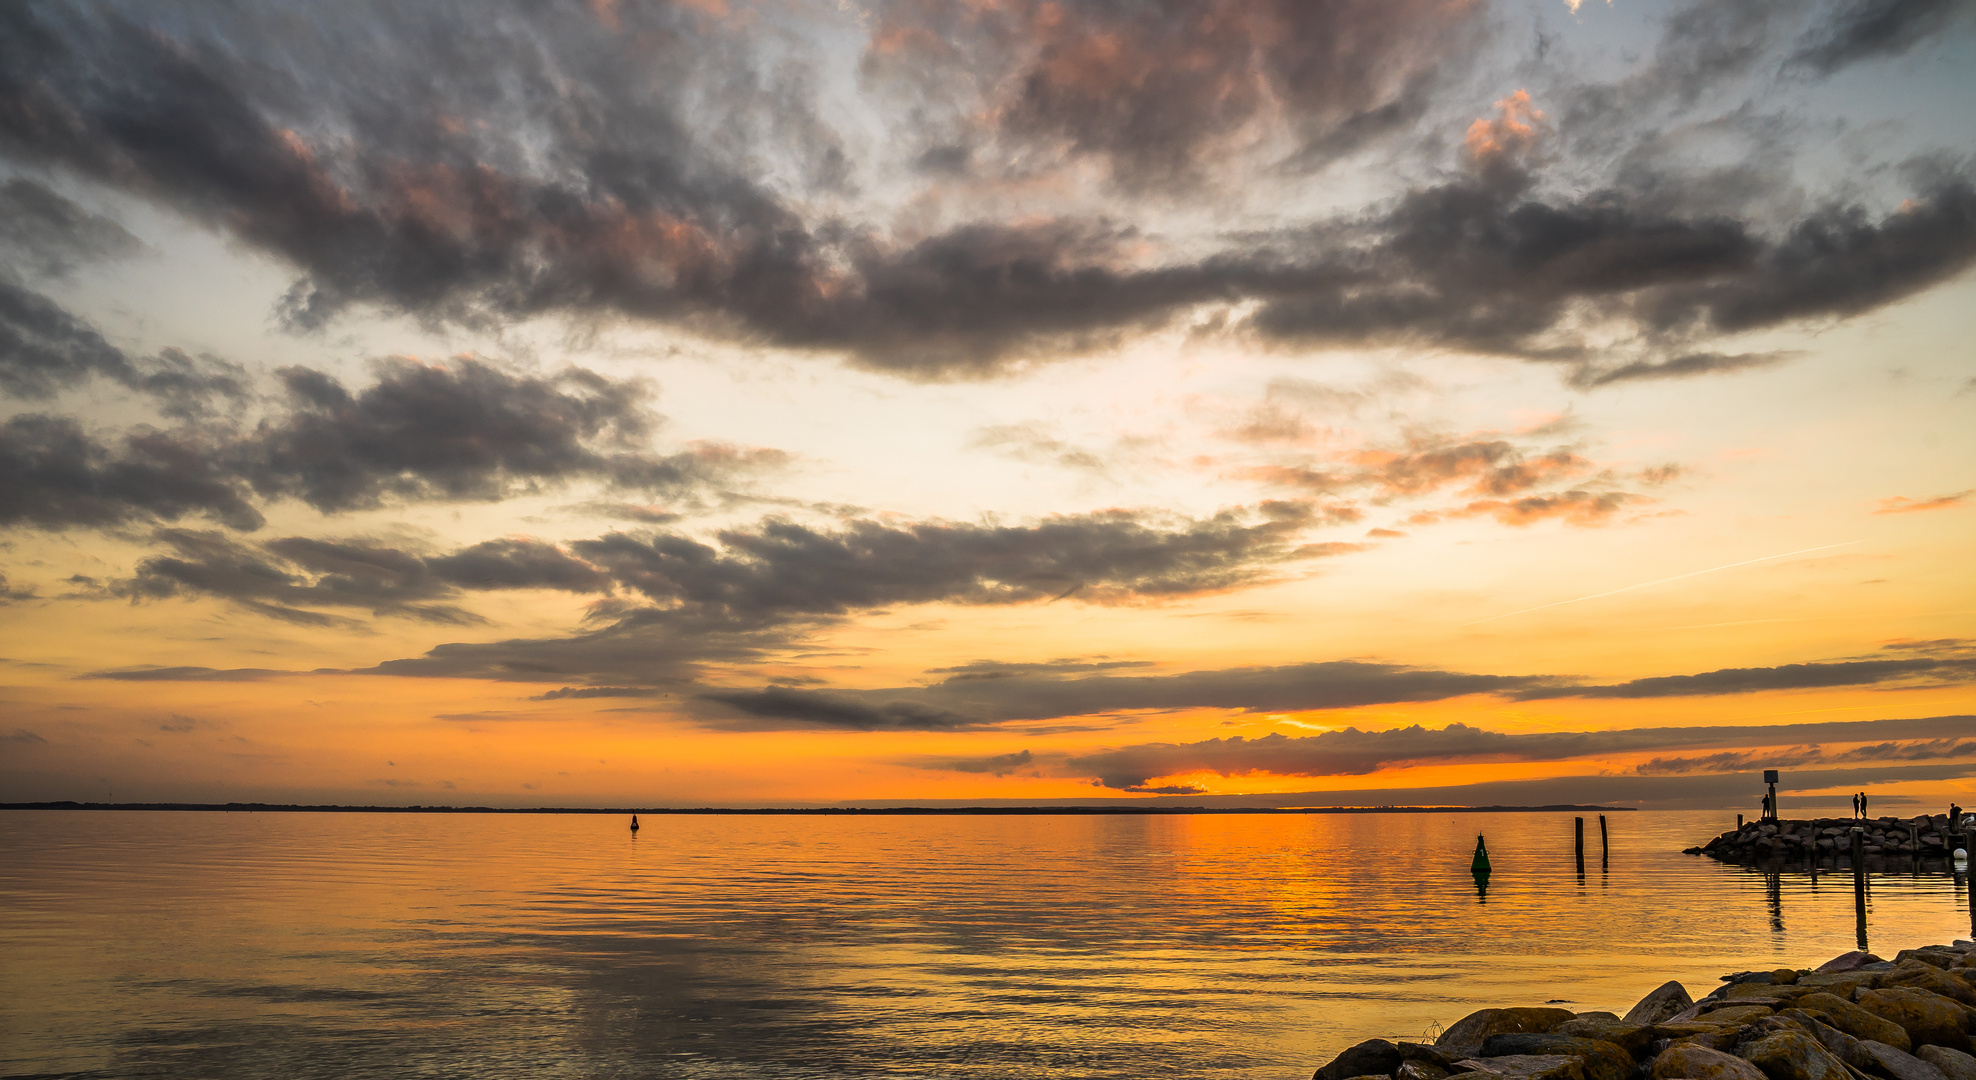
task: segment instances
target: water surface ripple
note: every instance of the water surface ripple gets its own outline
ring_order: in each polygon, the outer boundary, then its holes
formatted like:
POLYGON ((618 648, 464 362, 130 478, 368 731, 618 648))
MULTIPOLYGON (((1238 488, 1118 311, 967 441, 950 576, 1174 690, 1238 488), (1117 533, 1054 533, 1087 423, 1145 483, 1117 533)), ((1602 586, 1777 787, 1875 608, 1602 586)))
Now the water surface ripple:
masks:
MULTIPOLYGON (((0 817, 0 1069, 6 1076, 706 1078, 991 1077, 1301 1078, 1344 1046, 1373 1035, 1416 1039, 1480 1006, 1565 1001, 1574 1009, 1620 1009, 1670 976, 1702 991, 1725 971, 1811 964, 1855 945, 1851 875, 1766 874, 1677 853, 1731 823, 1720 813, 1616 813, 1610 866, 1600 867, 1594 818, 1586 875, 1573 865, 1571 815, 791 818, 650 816, 635 840, 618 817, 590 816, 14 811, 0 817), (1486 833, 1496 869, 1481 897, 1467 867, 1476 833, 1486 833)), ((1880 950, 1970 936, 1966 885, 1941 864, 1874 876, 1868 930, 1880 950)))

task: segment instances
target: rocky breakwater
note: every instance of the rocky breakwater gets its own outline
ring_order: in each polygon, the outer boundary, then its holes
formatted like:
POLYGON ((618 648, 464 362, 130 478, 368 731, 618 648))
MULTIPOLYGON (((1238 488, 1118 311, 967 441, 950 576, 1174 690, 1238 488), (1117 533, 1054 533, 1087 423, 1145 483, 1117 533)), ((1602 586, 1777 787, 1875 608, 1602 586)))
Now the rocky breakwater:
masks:
POLYGON ((1716 837, 1700 847, 1686 849, 1686 853, 1707 855, 1728 862, 1761 862, 1773 860, 1850 859, 1852 827, 1863 828, 1867 857, 1947 858, 1962 841, 1958 830, 1952 829, 1946 815, 1923 815, 1912 818, 1781 820, 1756 820, 1716 837))
POLYGON ((1892 961, 1855 951, 1816 968, 1725 975, 1725 984, 1696 1002, 1679 982, 1667 982, 1623 1015, 1539 1007, 1483 1009, 1448 1027, 1432 1044, 1372 1039, 1354 1046, 1314 1073, 1314 1080, 1867 1080, 1976 1080, 1971 1031, 1976 1031, 1976 942, 1904 950, 1892 961))

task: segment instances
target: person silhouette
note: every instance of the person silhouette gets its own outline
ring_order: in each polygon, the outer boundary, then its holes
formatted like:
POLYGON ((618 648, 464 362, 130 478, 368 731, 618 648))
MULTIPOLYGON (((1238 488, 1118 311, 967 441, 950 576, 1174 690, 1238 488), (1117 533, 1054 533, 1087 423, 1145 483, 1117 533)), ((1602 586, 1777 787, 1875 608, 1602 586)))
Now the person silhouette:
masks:
POLYGON ((1860 815, 1860 799, 1857 792, 1852 797, 1852 815, 1854 819, 1858 819, 1860 815))
POLYGON ((1868 797, 1866 792, 1862 791, 1859 795, 1861 816, 1864 820, 1869 814, 1868 805, 1868 797))

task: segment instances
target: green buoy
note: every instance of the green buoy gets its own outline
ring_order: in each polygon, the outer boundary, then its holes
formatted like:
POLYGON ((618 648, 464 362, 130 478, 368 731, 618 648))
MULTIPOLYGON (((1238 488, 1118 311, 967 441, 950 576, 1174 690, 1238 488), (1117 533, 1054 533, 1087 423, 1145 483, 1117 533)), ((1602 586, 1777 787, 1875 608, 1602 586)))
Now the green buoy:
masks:
POLYGON ((1471 866, 1472 872, 1476 874, 1487 874, 1491 872, 1491 866, 1483 836, 1478 834, 1477 842, 1471 866))

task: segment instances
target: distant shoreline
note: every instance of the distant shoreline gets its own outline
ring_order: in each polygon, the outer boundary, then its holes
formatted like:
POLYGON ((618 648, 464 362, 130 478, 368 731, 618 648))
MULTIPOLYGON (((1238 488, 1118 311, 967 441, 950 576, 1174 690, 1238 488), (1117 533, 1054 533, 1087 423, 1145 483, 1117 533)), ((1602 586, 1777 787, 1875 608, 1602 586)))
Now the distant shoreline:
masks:
POLYGON ((942 807, 786 807, 779 808, 553 807, 511 808, 475 806, 366 806, 246 803, 92 803, 57 801, 47 802, 0 803, 0 810, 192 811, 221 812, 531 814, 826 816, 1022 816, 1368 814, 1593 812, 1611 813, 1637 810, 1633 807, 1559 804, 1536 806, 1238 807, 1090 807, 1086 806, 942 807))

